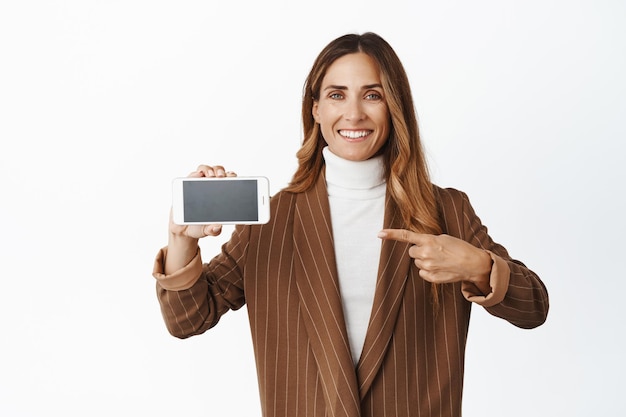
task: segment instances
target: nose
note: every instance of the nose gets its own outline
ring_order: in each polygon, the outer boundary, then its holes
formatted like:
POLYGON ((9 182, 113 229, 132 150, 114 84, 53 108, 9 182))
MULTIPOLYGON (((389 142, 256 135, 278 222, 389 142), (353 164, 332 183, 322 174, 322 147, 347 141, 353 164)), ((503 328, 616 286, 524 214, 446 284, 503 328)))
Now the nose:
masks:
POLYGON ((344 116, 347 121, 359 121, 365 119, 366 117, 363 107, 363 105, 360 99, 355 98, 347 100, 346 105, 344 116))

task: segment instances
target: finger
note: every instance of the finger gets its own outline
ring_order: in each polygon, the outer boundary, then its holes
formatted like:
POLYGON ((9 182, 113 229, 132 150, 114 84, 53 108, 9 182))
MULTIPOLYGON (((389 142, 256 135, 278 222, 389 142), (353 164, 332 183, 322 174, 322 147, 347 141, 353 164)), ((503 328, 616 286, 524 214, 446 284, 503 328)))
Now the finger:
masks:
POLYGON ((189 174, 188 173, 188 177, 192 178, 196 178, 203 177, 205 176, 202 171, 194 171, 189 174))
POLYGON ((436 280, 435 274, 429 271, 422 269, 421 268, 418 272, 418 274, 420 277, 426 281, 433 283, 437 281, 436 280))
POLYGON ((202 231, 205 236, 217 236, 221 234, 222 230, 222 225, 220 224, 210 224, 212 225, 208 225, 204 226, 202 231))
POLYGON ((384 229, 378 233, 378 237, 382 239, 389 240, 394 240, 402 242, 417 244, 421 243, 421 234, 404 229, 384 229))
POLYGON ((195 172, 200 173, 200 177, 204 176, 205 177, 226 177, 226 172, 223 166, 219 165, 213 166, 204 165, 200 165, 195 172))
POLYGON ((188 176, 193 177, 206 177, 210 176, 209 173, 212 172, 212 167, 207 165, 200 165, 195 169, 197 170, 193 172, 188 176))
POLYGON ((237 174, 235 172, 231 171, 227 171, 226 174, 227 177, 237 177, 237 174))
POLYGON ((421 265, 419 265, 419 261, 422 261, 424 258, 419 246, 415 245, 414 245, 409 248, 409 249, 408 253, 411 258, 415 259, 415 262, 417 266, 421 268, 421 265))
POLYGON ((214 171, 216 177, 226 177, 226 171, 224 167, 220 165, 217 165, 213 167, 214 171))

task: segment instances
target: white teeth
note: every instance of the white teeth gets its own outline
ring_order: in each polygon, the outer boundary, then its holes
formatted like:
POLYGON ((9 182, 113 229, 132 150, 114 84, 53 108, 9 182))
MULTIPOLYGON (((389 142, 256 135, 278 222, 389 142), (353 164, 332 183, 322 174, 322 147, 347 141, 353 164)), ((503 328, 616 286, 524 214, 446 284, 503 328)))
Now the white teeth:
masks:
POLYGON ((348 131, 340 130, 339 132, 342 136, 354 139, 359 138, 366 136, 372 132, 368 130, 366 131, 348 131))

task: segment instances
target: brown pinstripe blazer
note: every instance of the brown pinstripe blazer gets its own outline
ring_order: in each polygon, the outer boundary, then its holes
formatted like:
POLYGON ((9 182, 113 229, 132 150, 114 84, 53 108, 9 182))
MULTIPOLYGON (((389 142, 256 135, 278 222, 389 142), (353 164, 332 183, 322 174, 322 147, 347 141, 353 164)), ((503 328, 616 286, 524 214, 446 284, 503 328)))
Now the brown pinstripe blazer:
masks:
MULTIPOLYGON (((328 199, 323 175, 315 188, 303 194, 281 192, 272 198, 272 221, 267 225, 237 227, 222 253, 203 266, 199 255, 184 269, 170 276, 162 275, 166 248, 161 251, 155 263, 154 275, 157 279, 157 292, 166 324, 171 334, 182 338, 202 333, 216 324, 223 313, 247 305, 257 366, 263 416, 301 417, 460 416, 465 348, 472 300, 484 305, 491 314, 501 317, 520 327, 531 328, 544 323, 548 309, 548 295, 540 279, 520 262, 512 260, 503 247, 493 242, 471 207, 466 195, 454 189, 437 189, 444 232, 490 251, 494 260, 492 284, 505 286, 498 297, 484 296, 458 283, 443 285, 439 310, 433 309, 430 284, 419 277, 417 268, 407 254, 409 245, 394 241, 383 241, 375 298, 362 355, 355 370, 350 352, 338 284, 328 199)), ((401 228, 401 220, 394 204, 388 200, 385 213, 385 228, 401 228)))

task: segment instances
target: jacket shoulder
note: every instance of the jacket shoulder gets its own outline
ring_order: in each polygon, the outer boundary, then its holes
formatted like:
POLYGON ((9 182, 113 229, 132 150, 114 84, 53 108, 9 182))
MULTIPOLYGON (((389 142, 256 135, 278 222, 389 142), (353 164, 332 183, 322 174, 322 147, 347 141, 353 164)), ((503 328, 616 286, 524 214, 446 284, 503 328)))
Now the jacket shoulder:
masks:
POLYGON ((283 190, 280 190, 275 194, 270 197, 270 206, 274 209, 278 207, 282 207, 286 205, 291 205, 295 203, 296 198, 297 194, 295 193, 283 190))
POLYGON ((455 188, 448 187, 444 188, 433 184, 434 191, 437 201, 439 205, 442 209, 451 204, 457 203, 461 204, 466 203, 470 200, 469 199, 466 193, 462 191, 455 188))

